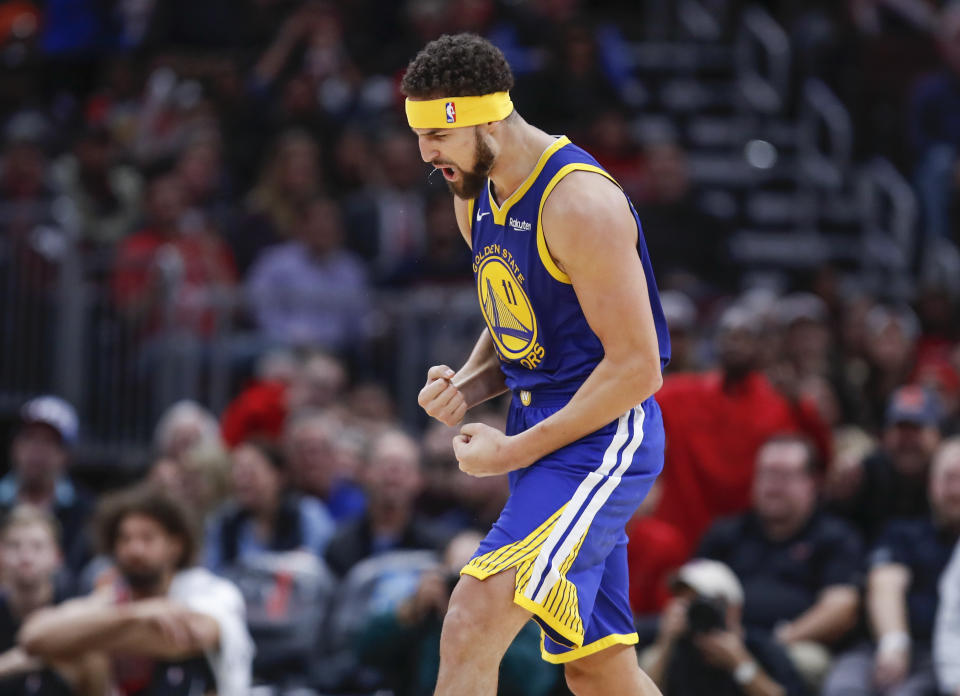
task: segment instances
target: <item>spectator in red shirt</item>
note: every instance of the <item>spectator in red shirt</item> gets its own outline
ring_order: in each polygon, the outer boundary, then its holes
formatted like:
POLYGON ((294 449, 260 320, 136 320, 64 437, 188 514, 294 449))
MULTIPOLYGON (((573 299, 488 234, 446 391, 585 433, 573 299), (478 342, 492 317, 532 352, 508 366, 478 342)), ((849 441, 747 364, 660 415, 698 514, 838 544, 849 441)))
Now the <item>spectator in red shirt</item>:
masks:
POLYGON ((654 517, 675 525, 683 533, 689 554, 713 518, 744 512, 749 506, 756 455, 762 443, 777 433, 796 432, 805 434, 815 442, 822 458, 828 457, 830 435, 816 411, 815 405, 805 400, 791 401, 775 390, 766 376, 757 369, 760 341, 760 323, 756 314, 740 306, 732 306, 721 316, 717 338, 719 369, 701 374, 680 374, 667 377, 657 397, 663 413, 667 441, 663 474, 663 495, 654 517))
POLYGON ((183 185, 173 174, 162 174, 150 183, 147 195, 147 224, 143 229, 125 240, 119 248, 113 284, 114 297, 119 308, 127 317, 144 325, 152 332, 163 326, 181 329, 200 335, 210 334, 215 326, 218 295, 236 284, 236 275, 231 253, 226 245, 215 232, 200 224, 201 218, 186 215, 183 185))

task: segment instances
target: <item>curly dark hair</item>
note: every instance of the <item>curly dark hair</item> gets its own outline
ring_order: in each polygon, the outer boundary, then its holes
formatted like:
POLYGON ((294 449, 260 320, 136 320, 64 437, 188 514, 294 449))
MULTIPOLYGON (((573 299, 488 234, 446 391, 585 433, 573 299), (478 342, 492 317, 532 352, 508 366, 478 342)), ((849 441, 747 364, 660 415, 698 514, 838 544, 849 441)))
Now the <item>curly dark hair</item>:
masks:
POLYGON ((136 486, 108 496, 100 504, 97 516, 97 526, 101 552, 112 556, 116 547, 121 525, 125 519, 133 515, 140 515, 153 519, 170 535, 179 539, 183 548, 176 565, 177 570, 183 570, 193 564, 198 546, 198 531, 196 521, 191 513, 183 503, 150 483, 141 483, 136 486))
POLYGON ((501 51, 486 39, 471 33, 463 33, 454 35, 444 35, 426 45, 410 63, 401 82, 401 92, 406 96, 421 99, 431 99, 447 97, 477 96, 510 90, 514 85, 514 78, 510 67, 501 51))

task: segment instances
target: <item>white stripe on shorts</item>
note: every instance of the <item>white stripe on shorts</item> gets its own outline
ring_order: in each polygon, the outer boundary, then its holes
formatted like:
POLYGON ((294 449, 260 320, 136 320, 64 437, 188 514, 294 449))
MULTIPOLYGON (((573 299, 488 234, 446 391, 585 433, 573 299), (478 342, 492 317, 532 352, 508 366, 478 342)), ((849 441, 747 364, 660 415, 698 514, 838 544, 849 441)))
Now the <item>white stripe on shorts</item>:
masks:
POLYGON ((643 409, 639 406, 619 416, 617 430, 605 452, 600 467, 586 476, 577 489, 548 538, 544 543, 534 563, 528 583, 524 593, 527 598, 541 603, 560 576, 557 570, 576 542, 583 529, 588 527, 600 506, 608 497, 619 481, 623 470, 628 466, 642 438, 643 409), (535 599, 533 595, 546 570, 547 564, 553 551, 582 508, 589 494, 603 480, 603 484, 554 559, 548 576, 535 599), (625 459, 618 465, 618 453, 628 439, 631 414, 635 422, 634 434, 624 451, 625 459), (600 503, 593 505, 606 488, 606 493, 600 503), (606 478, 612 472, 616 478, 606 478), (639 412, 639 424, 635 421, 639 412))

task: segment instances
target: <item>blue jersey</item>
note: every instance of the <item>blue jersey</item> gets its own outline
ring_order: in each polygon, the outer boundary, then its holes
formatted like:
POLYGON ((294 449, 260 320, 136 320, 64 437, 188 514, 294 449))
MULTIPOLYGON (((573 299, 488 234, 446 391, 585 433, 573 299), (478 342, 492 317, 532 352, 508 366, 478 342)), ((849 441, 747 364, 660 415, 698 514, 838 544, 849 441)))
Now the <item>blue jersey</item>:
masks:
MULTIPOLYGON (((573 394, 588 377, 604 355, 602 344, 587 322, 570 280, 550 257, 541 225, 543 206, 551 192, 563 177, 573 171, 592 171, 613 180, 588 153, 561 136, 546 150, 525 182, 498 208, 487 184, 487 193, 468 203, 474 270, 482 312, 500 359, 508 388, 536 392, 544 390, 573 394)), ((638 238, 637 251, 642 261, 659 347, 662 368, 670 359, 670 340, 639 218, 631 203, 630 209, 637 223, 638 238)), ((603 245, 603 229, 596 229, 597 243, 603 245)))

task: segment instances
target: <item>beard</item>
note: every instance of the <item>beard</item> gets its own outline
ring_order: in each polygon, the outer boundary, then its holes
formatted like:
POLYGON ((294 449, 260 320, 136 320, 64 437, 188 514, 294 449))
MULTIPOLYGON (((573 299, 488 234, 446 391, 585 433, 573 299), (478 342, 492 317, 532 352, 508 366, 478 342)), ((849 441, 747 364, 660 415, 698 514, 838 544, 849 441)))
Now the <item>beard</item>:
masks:
POLYGON ((490 172, 494 164, 495 156, 492 150, 482 138, 478 128, 475 132, 476 140, 476 154, 474 166, 471 171, 461 170, 461 180, 457 182, 447 182, 448 187, 453 194, 462 199, 469 200, 477 198, 483 190, 490 172))
POLYGON ((134 569, 121 567, 120 570, 123 577, 129 587, 135 594, 144 595, 152 594, 159 589, 164 577, 164 573, 161 569, 149 568, 140 568, 134 569))

